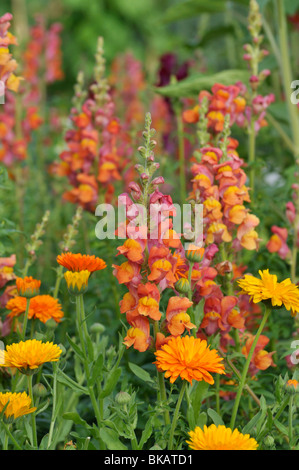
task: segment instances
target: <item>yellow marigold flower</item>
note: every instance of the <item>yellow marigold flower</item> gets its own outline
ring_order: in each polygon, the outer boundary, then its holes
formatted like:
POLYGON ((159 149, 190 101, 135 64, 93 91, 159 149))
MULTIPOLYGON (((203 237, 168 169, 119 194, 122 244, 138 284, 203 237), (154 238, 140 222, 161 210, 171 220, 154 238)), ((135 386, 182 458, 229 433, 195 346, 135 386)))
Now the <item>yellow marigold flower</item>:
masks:
POLYGON ((214 380, 210 373, 214 373, 225 374, 224 367, 222 363, 222 359, 216 350, 210 350, 206 341, 192 336, 186 336, 182 337, 178 336, 171 339, 168 343, 163 345, 155 354, 157 359, 155 363, 158 369, 165 371, 165 377, 170 378, 170 382, 173 383, 180 376, 182 380, 187 380, 191 385, 193 380, 199 381, 203 380, 209 384, 213 384, 214 380))
POLYGON ((42 341, 34 339, 32 340, 22 341, 18 343, 14 343, 6 346, 6 351, 1 352, 0 361, 0 367, 11 367, 16 368, 21 372, 26 374, 28 373, 32 373, 42 365, 47 362, 54 362, 58 361, 62 351, 60 347, 50 342, 43 343, 42 341))
POLYGON ((90 271, 86 270, 85 270, 79 272, 67 271, 64 274, 68 289, 70 293, 75 295, 84 293, 87 289, 88 285, 88 280, 90 276, 90 271))
POLYGON ((289 278, 279 283, 276 275, 270 274, 268 269, 259 272, 261 279, 259 279, 251 275, 245 275, 244 278, 237 281, 242 290, 241 294, 248 294, 254 303, 258 303, 262 301, 271 301, 271 305, 274 307, 281 307, 283 304, 287 310, 290 310, 293 317, 299 312, 299 290, 297 286, 291 282, 289 278))
POLYGON ((41 286, 41 281, 35 279, 31 276, 26 276, 23 278, 17 278, 16 280, 16 284, 17 290, 19 295, 27 298, 31 298, 39 294, 40 284, 41 286))
MULTIPOLYGON (((28 314, 28 319, 37 319, 44 323, 53 318, 58 324, 64 316, 61 305, 58 300, 53 297, 49 295, 38 295, 30 299, 29 311, 28 314)), ((25 313, 26 307, 26 297, 17 296, 16 298, 10 299, 6 305, 6 309, 11 311, 8 315, 9 318, 17 317, 25 313)))
POLYGON ((106 263, 101 259, 97 257, 89 255, 75 254, 69 252, 61 254, 57 258, 57 262, 61 265, 65 267, 69 271, 83 271, 87 270, 91 273, 106 268, 106 263))
POLYGON ((25 392, 19 393, 14 393, 8 392, 4 393, 0 392, 0 411, 1 413, 6 405, 4 413, 5 417, 9 422, 20 417, 32 413, 37 409, 35 407, 31 407, 31 400, 29 396, 25 392))
POLYGON ((257 450, 258 446, 257 441, 248 434, 242 434, 236 428, 233 432, 230 428, 227 428, 223 425, 216 426, 214 423, 208 427, 205 424, 203 431, 200 427, 196 427, 194 431, 189 431, 190 440, 186 441, 192 450, 257 450))

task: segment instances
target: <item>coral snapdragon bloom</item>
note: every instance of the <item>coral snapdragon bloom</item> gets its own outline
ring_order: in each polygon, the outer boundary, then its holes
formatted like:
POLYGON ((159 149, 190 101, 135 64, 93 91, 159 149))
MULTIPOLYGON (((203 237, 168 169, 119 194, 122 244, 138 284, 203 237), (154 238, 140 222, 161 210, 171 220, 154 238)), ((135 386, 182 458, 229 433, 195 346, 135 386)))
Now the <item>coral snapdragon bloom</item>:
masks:
POLYGON ((31 407, 31 400, 29 396, 25 392, 19 393, 13 393, 9 392, 3 393, 1 391, 0 396, 0 414, 6 405, 4 413, 6 419, 10 420, 17 419, 17 418, 31 413, 36 411, 36 407, 31 407))
POLYGON ((41 283, 41 281, 35 279, 31 276, 26 276, 23 278, 17 278, 16 281, 16 285, 19 295, 28 298, 38 295, 41 283))
POLYGON ((194 431, 189 431, 190 438, 187 442, 192 450, 257 450, 258 446, 257 441, 248 434, 242 434, 236 428, 233 432, 230 428, 227 428, 223 425, 216 426, 214 423, 208 427, 204 425, 203 431, 200 427, 196 427, 194 431))
POLYGON ((218 354, 216 350, 210 350, 206 341, 192 336, 186 336, 182 337, 178 336, 173 338, 159 350, 155 352, 157 360, 154 363, 158 369, 165 371, 165 377, 169 378, 172 384, 180 376, 182 380, 187 380, 192 386, 192 380, 201 381, 203 380, 209 384, 213 384, 214 380, 210 373, 214 373, 225 374, 224 367, 222 363, 222 359, 218 354))
POLYGON ((106 268, 106 263, 100 258, 96 257, 93 255, 83 255, 79 253, 75 254, 69 252, 61 254, 57 258, 57 263, 65 267, 69 271, 75 271, 77 272, 86 270, 91 273, 106 268))
POLYGON ((22 341, 18 343, 14 343, 6 346, 6 350, 1 353, 0 361, 1 361, 0 367, 10 367, 17 368, 20 372, 25 373, 33 371, 46 362, 54 362, 58 361, 62 351, 60 347, 50 342, 42 343, 44 342, 34 339, 32 340, 22 341))
POLYGON ((247 294, 254 303, 260 303, 258 302, 269 300, 273 307, 280 307, 284 305, 286 309, 291 311, 292 316, 295 316, 299 310, 299 288, 294 284, 293 284, 289 278, 281 282, 277 282, 277 276, 270 274, 268 269, 259 272, 261 279, 259 279, 251 275, 245 275, 244 278, 237 281, 242 290, 241 294, 247 294))

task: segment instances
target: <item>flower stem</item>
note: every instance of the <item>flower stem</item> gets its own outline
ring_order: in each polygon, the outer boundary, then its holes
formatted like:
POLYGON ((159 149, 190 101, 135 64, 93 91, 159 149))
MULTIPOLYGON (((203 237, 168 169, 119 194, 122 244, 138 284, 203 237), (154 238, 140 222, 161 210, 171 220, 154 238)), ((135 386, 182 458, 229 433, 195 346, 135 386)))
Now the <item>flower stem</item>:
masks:
POLYGON ((54 363, 53 364, 53 389, 52 394, 53 396, 52 413, 51 421, 49 431, 47 448, 49 449, 51 445, 52 441, 55 422, 57 414, 56 412, 56 408, 57 402, 56 404, 57 398, 57 375, 58 365, 54 363))
POLYGON ((5 443, 3 450, 7 450, 8 441, 8 437, 9 438, 16 448, 18 450, 22 450, 22 448, 13 436, 10 430, 8 425, 2 421, 1 424, 2 425, 4 429, 6 434, 5 443))
MULTIPOLYGON (((35 412, 31 413, 32 427, 33 445, 34 449, 38 447, 37 442, 36 420, 35 412)), ((33 395, 32 382, 33 376, 32 374, 27 376, 28 380, 28 390, 31 401, 31 406, 34 407, 33 395)))
POLYGON ((289 441, 290 450, 292 449, 293 433, 293 405, 294 397, 292 394, 290 397, 289 404, 288 423, 289 441))
POLYGON ((187 382, 185 380, 182 385, 181 389, 177 403, 174 413, 171 426, 169 439, 168 450, 173 450, 173 440, 175 429, 177 422, 180 409, 184 394, 187 386, 187 382))
POLYGON ((176 106, 176 112, 178 143, 179 158, 180 190, 180 201, 182 205, 186 199, 186 183, 185 164, 185 160, 184 137, 184 129, 180 106, 176 106))
POLYGON ((20 338, 24 341, 25 340, 27 324, 28 320, 28 316, 30 303, 30 299, 28 297, 26 304, 26 309, 24 317, 23 327, 22 334, 22 338, 20 338))
POLYGON ((242 394, 244 388, 248 370, 250 365, 250 362, 252 357, 259 338, 271 312, 270 308, 266 307, 265 312, 253 342, 245 363, 240 380, 240 381, 232 413, 230 425, 231 429, 234 429, 235 423, 236 418, 242 394))
POLYGON ((298 114, 297 107, 293 104, 289 98, 290 88, 292 81, 292 72, 290 59, 288 39, 287 30, 287 26, 285 10, 284 5, 284 0, 277 0, 278 20, 279 41, 280 49, 280 54, 282 62, 281 72, 283 81, 284 91, 286 97, 286 101, 288 109, 290 121, 290 125, 292 132, 292 136, 294 143, 295 156, 298 157, 299 153, 299 144, 298 121, 298 114))
MULTIPOLYGON (((160 399, 162 403, 166 403, 167 402, 167 398, 163 373, 158 371, 157 370, 158 383, 159 387, 160 399)), ((170 420, 169 411, 165 409, 164 416, 165 426, 170 425, 170 420)), ((158 321, 154 321, 154 333, 155 339, 156 341, 156 336, 159 330, 158 321)))

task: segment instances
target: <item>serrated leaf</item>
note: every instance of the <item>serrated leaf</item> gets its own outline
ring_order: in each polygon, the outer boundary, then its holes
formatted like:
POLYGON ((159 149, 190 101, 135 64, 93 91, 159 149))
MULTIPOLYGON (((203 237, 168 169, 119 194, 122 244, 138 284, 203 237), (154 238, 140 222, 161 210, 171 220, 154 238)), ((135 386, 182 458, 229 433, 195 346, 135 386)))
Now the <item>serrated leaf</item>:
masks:
POLYGON ((239 81, 244 82, 248 82, 249 75, 247 71, 235 69, 226 70, 210 75, 194 75, 170 85, 163 87, 156 87, 155 89, 156 93, 172 98, 189 97, 196 97, 201 90, 209 90, 214 84, 219 83, 226 85, 232 85, 239 81))

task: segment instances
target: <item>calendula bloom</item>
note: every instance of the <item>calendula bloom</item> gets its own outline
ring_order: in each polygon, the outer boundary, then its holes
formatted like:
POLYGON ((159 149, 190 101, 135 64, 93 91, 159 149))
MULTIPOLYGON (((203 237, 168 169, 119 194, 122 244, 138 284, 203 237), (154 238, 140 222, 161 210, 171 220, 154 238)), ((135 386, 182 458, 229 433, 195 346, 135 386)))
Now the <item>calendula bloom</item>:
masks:
POLYGON ((208 427, 205 424, 203 429, 196 427, 194 431, 189 431, 190 440, 186 441, 192 450, 257 450, 258 446, 257 441, 248 434, 242 434, 237 429, 233 430, 222 425, 217 426, 213 424, 208 427))
POLYGON ((61 348, 51 342, 44 343, 40 340, 33 339, 33 340, 22 341, 18 343, 14 343, 6 346, 6 350, 1 353, 1 367, 11 367, 16 368, 21 372, 26 374, 33 372, 46 362, 57 362, 62 352, 61 348))
POLYGON ((79 253, 75 254, 69 252, 61 254, 57 258, 57 263, 65 267, 69 271, 74 271, 76 272, 88 270, 91 273, 106 268, 106 263, 100 258, 96 257, 93 255, 83 255, 79 253))
POLYGON ((285 387, 286 391, 291 394, 298 393, 299 391, 299 382, 295 379, 290 379, 286 382, 285 387))
POLYGON ((29 298, 33 297, 39 294, 40 284, 41 286, 41 281, 35 279, 31 276, 26 276, 23 278, 17 278, 16 280, 16 284, 17 290, 19 295, 24 297, 29 298))
POLYGON ((209 384, 213 384, 214 380, 211 373, 225 374, 224 367, 222 363, 222 359, 216 350, 210 350, 206 341, 192 336, 185 336, 183 337, 177 336, 161 347, 161 349, 155 352, 156 358, 157 359, 154 363, 158 369, 164 371, 166 378, 170 378, 170 382, 174 383, 177 378, 181 376, 181 379, 186 380, 192 385, 192 380, 201 381, 203 380, 209 384))
MULTIPOLYGON (((58 300, 53 297, 49 295, 38 295, 31 298, 29 308, 28 315, 28 319, 37 319, 44 323, 45 323, 50 319, 54 319, 58 324, 64 316, 61 305, 58 300)), ((9 318, 17 317, 25 313, 26 309, 27 299, 21 296, 18 296, 14 298, 9 300, 6 305, 6 309, 11 311, 8 315, 9 318)))
POLYGON ((4 393, 0 392, 0 413, 2 412, 5 406, 6 406, 4 413, 5 417, 9 422, 20 417, 31 413, 36 411, 36 407, 31 407, 31 399, 26 392, 14 393, 8 392, 4 393))
POLYGON ((299 290, 297 286, 291 282, 289 278, 279 283, 276 275, 270 274, 268 269, 259 272, 261 279, 259 279, 251 275, 245 275, 244 278, 237 281, 242 290, 241 294, 247 294, 254 303, 260 303, 258 302, 269 300, 273 307, 280 307, 284 305, 286 309, 291 311, 292 316, 295 316, 299 310, 299 290))
POLYGON ((75 272, 71 271, 67 271, 64 273, 64 277, 66 281, 69 292, 73 294, 80 294, 84 293, 87 289, 88 285, 88 280, 90 276, 90 271, 86 270, 82 270, 84 271, 75 272))

